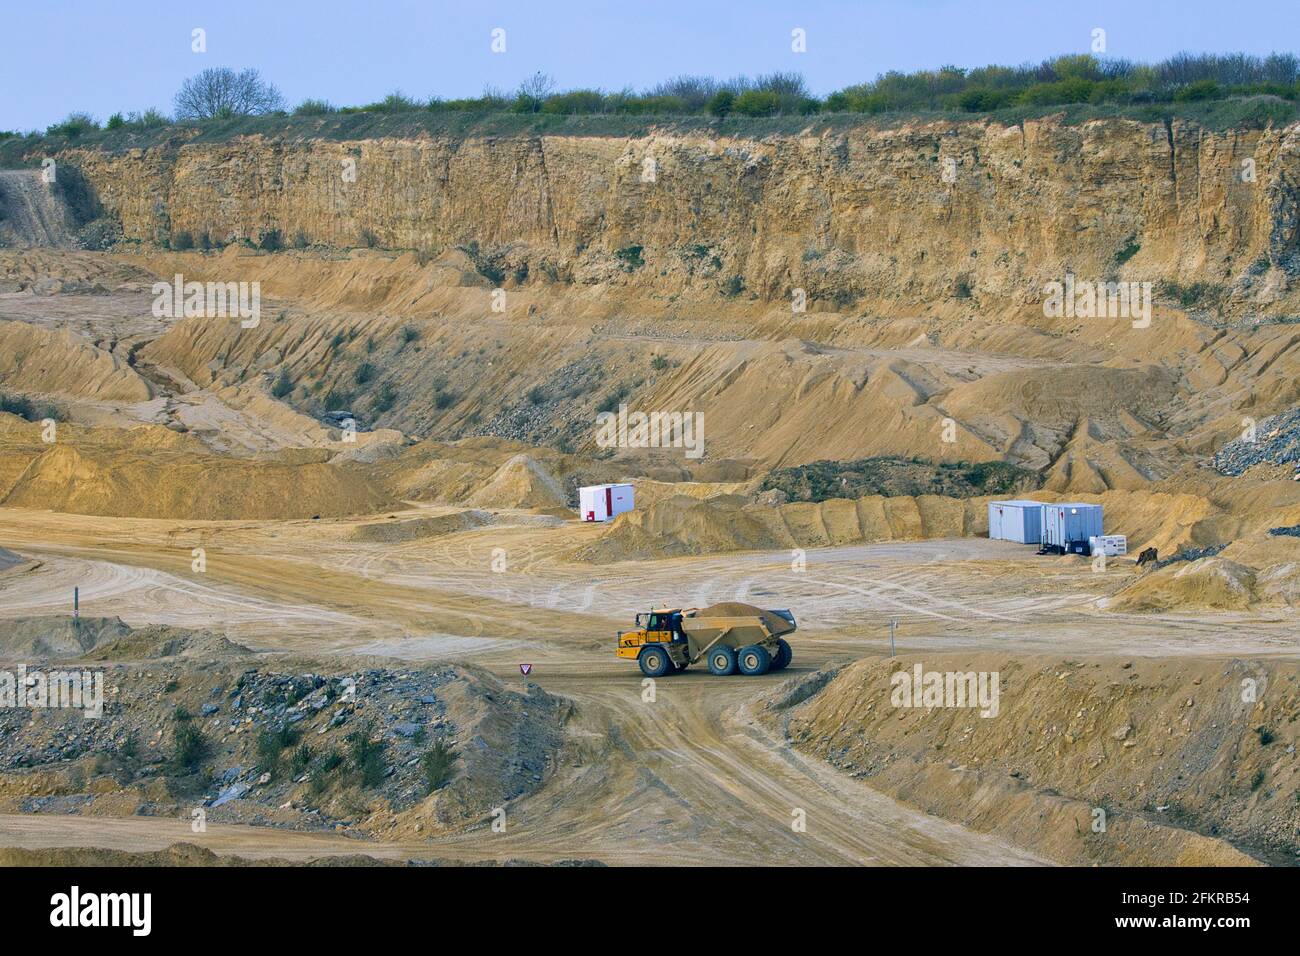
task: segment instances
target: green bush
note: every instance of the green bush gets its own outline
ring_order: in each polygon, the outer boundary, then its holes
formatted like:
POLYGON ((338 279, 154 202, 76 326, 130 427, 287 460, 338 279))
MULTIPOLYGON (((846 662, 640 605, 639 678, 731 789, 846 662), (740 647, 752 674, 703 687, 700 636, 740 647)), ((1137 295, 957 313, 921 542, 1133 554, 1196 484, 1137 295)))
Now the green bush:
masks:
POLYGON ((1176 91, 1173 96, 1174 102, 1195 102, 1218 99, 1222 97, 1222 90, 1218 83, 1210 79, 1204 79, 1189 84, 1176 91))
POLYGON ((735 98, 733 106, 735 112, 748 117, 770 116, 776 113, 780 106, 780 98, 776 92, 762 90, 746 90, 735 98))
POLYGON ((597 408, 597 412, 613 412, 618 410, 619 406, 630 393, 630 388, 625 384, 619 386, 614 390, 607 394, 597 408))
POLYGON ((384 744, 371 738, 374 731, 373 724, 368 722, 347 736, 352 766, 364 787, 373 788, 382 783, 388 769, 384 744))
POLYGON ((260 236, 259 243, 260 248, 265 251, 279 251, 283 246, 281 234, 279 229, 273 228, 263 232, 260 236))
POLYGON ((541 111, 548 114, 575 115, 602 113, 606 111, 606 100, 604 94, 595 90, 575 90, 550 96, 542 105, 541 111))
POLYGON ((426 104, 418 102, 404 94, 398 89, 388 94, 382 101, 365 106, 363 110, 369 112, 394 113, 411 112, 424 109, 426 104))
POLYGON ((322 99, 309 98, 300 103, 293 111, 294 115, 303 116, 318 116, 336 113, 337 109, 327 101, 322 99))
POLYGON ((373 364, 369 362, 363 362, 354 370, 354 381, 359 386, 363 386, 372 380, 376 374, 376 370, 373 364))
POLYGON ((624 270, 629 272, 641 267, 646 263, 642 256, 643 246, 639 245, 632 245, 620 249, 616 251, 615 256, 622 262, 624 270))
POLYGON ((961 109, 968 112, 986 112, 1004 107, 1012 101, 1014 94, 1010 91, 981 88, 969 89, 961 94, 958 100, 958 104, 961 109))
POLYGON ((1156 291, 1158 296, 1175 301, 1185 309, 1201 305, 1212 307, 1218 303, 1224 292, 1223 286, 1212 283, 1199 281, 1185 284, 1172 280, 1163 280, 1157 284, 1156 291))
POLYGON ((283 398, 291 393, 293 389, 293 383, 289 376, 287 369, 282 367, 280 373, 271 390, 272 394, 275 398, 283 398))
POLYGON ((1135 237, 1131 237, 1124 246, 1116 253, 1115 260, 1116 264, 1122 265, 1129 261, 1140 250, 1140 246, 1136 241, 1135 237))
POLYGON ((732 91, 724 89, 714 94, 707 102, 707 109, 710 114, 723 119, 734 110, 735 95, 732 91))
POLYGON ((734 297, 740 295, 744 290, 745 286, 743 278, 737 275, 729 278, 722 284, 721 291, 724 296, 729 297, 734 297))
POLYGON ((194 248, 195 244, 191 233, 185 231, 181 231, 176 233, 172 236, 169 244, 171 249, 179 251, 185 251, 194 248))
POLYGON ((380 414, 389 410, 395 405, 399 394, 392 382, 383 382, 371 398, 371 411, 375 414, 380 414))
POLYGON ((301 743, 294 751, 291 758, 291 773, 293 777, 298 777, 306 770, 311 761, 313 755, 310 747, 305 743, 301 743))
POLYGON ((129 113, 127 119, 127 125, 133 128, 144 130, 160 128, 171 124, 171 120, 156 109, 150 108, 141 113, 129 113))
POLYGON ((330 772, 336 769, 344 763, 344 756, 336 749, 332 749, 322 757, 320 769, 326 772, 330 772))
POLYGON ((64 120, 47 128, 47 135, 74 139, 91 132, 98 131, 100 127, 99 123, 90 114, 83 112, 72 112, 64 120))
MULTIPOLYGON (((329 775, 344 763, 344 756, 336 749, 331 749, 321 759, 316 769, 312 772, 309 784, 310 793, 318 796, 324 793, 329 787, 331 780, 329 775)), ((297 764, 301 752, 307 747, 304 743, 295 753, 293 763, 297 764)), ((300 774, 301 770, 294 773, 300 774)))
POLYGON ((198 727, 186 715, 183 719, 179 716, 183 709, 178 708, 173 730, 173 763, 177 769, 187 772, 193 771, 200 764, 208 749, 207 741, 198 727))
POLYGON ((432 793, 445 787, 451 780, 454 774, 454 765, 459 758, 458 752, 444 741, 438 739, 422 758, 421 762, 428 792, 432 793))
POLYGON ((347 390, 334 387, 329 390, 322 400, 323 411, 333 411, 350 410, 355 397, 353 393, 347 390))
POLYGON ((292 726, 286 725, 275 729, 267 728, 261 731, 256 739, 256 750, 258 757, 258 766, 264 771, 271 773, 273 777, 278 775, 282 751, 295 745, 299 739, 299 734, 292 726))

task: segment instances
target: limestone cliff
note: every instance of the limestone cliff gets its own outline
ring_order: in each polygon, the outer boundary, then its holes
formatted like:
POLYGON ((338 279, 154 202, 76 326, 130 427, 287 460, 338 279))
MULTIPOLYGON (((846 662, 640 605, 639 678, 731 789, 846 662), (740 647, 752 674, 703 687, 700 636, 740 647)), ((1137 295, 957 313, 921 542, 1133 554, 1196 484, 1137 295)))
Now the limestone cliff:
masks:
POLYGON ((1037 307, 1045 284, 1071 272, 1080 277, 1204 285, 1199 291, 1227 314, 1270 314, 1295 305, 1300 265, 1300 128, 1213 132, 1192 124, 1102 120, 1072 126, 1049 118, 1009 127, 986 122, 920 124, 884 130, 865 128, 746 140, 667 132, 637 139, 567 136, 356 141, 240 139, 109 153, 77 149, 62 156, 82 169, 109 215, 120 218, 126 238, 160 243, 183 232, 225 242, 278 230, 284 242, 441 251, 456 245, 471 248, 492 274, 633 285, 653 294, 783 299, 802 287, 815 307, 856 301, 882 308, 969 298, 986 311, 1037 307))

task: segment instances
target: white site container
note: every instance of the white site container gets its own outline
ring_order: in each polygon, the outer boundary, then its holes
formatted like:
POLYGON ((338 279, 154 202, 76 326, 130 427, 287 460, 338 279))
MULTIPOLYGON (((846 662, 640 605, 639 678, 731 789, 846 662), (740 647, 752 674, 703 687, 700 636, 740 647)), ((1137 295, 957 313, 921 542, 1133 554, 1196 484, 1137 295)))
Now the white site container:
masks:
POLYGON ((1103 535, 1103 517, 1101 504, 1067 503, 1046 504, 1042 505, 1042 545, 1045 550, 1065 553, 1090 554, 1090 538, 1103 535))
POLYGON ((633 485, 626 482, 579 487, 580 517, 585 521, 607 521, 634 508, 634 500, 633 485))
POLYGON ((1029 544, 1037 544, 1041 542, 1041 518, 1043 503, 1030 500, 1009 500, 1009 501, 988 502, 989 538, 1029 544))
POLYGON ((1100 553, 1110 556, 1122 555, 1127 553, 1127 543, 1125 535, 1094 535, 1089 538, 1090 553, 1095 556, 1100 553))

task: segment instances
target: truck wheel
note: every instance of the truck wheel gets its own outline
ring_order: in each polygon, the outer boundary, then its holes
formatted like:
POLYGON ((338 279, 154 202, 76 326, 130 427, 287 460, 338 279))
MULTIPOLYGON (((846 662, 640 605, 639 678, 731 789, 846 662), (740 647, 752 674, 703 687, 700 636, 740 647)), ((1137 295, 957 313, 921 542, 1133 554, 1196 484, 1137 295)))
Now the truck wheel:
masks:
POLYGON ((660 648, 647 647, 643 649, 638 656, 638 661, 640 668, 645 675, 652 678, 661 677, 668 673, 672 666, 667 652, 660 648))
POLYGON ((788 666, 792 659, 792 647, 783 639, 777 639, 777 652, 771 663, 770 670, 775 671, 781 670, 788 666))
POLYGON ((733 674, 736 670, 737 664, 735 651, 731 648, 726 646, 717 646, 709 651, 708 660, 708 668, 711 674, 718 676, 725 676, 733 674))
POLYGON ((757 676, 766 673, 771 663, 771 656, 765 647, 757 644, 743 648, 738 654, 738 665, 741 672, 748 676, 757 676))

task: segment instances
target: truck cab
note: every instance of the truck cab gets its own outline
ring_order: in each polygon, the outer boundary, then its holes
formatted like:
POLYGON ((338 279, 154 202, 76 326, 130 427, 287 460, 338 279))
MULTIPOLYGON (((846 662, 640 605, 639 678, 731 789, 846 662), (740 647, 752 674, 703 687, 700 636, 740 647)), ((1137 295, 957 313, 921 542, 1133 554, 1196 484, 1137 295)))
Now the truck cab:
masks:
POLYGON ((637 614, 635 618, 637 629, 618 633, 617 657, 638 661, 643 649, 649 645, 660 645, 674 669, 683 669, 688 662, 687 641, 681 625, 682 613, 681 608, 660 608, 637 614))

